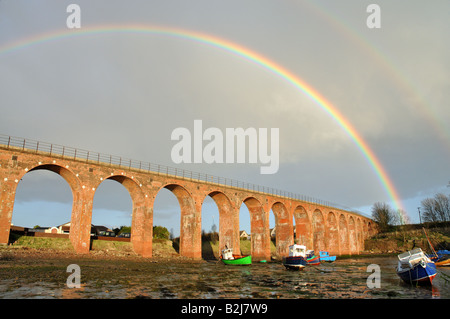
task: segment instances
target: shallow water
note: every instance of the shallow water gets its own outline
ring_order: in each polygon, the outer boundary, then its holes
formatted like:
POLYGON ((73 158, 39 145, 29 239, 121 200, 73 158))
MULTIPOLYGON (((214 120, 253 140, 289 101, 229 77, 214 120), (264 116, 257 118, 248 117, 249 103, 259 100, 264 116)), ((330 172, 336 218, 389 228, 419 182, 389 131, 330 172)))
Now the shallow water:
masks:
POLYGON ((402 282, 395 273, 396 257, 383 257, 381 258, 360 258, 339 260, 335 262, 306 267, 303 271, 291 271, 284 268, 281 263, 254 263, 249 266, 228 266, 216 261, 192 263, 150 262, 146 261, 70 260, 64 259, 47 261, 43 260, 36 261, 18 262, 11 260, 0 260, 0 298, 50 298, 63 299, 70 298, 119 299, 136 298, 191 299, 278 298, 282 299, 305 298, 319 299, 324 298, 338 299, 404 298, 413 299, 440 298, 450 298, 450 268, 438 268, 438 274, 431 287, 413 287, 402 282), (69 275, 66 268, 71 263, 79 264, 81 272, 81 288, 68 288, 66 282, 69 275), (380 265, 380 288, 368 288, 367 279, 373 273, 366 268, 372 264, 380 265))

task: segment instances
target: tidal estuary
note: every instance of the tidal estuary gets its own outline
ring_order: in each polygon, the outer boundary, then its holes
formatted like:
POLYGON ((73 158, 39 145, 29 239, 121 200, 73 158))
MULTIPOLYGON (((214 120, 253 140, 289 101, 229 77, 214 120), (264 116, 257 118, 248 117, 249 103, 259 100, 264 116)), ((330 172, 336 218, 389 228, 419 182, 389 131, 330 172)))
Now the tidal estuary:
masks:
POLYGON ((301 298, 324 299, 409 299, 450 298, 450 268, 438 268, 438 274, 431 287, 413 287, 402 282, 395 274, 396 256, 363 258, 339 259, 335 262, 306 267, 303 271, 288 271, 279 262, 255 263, 249 266, 228 266, 216 261, 185 261, 130 259, 101 259, 64 257, 47 259, 26 257, 17 258, 13 255, 4 255, 0 260, 0 299, 29 299, 40 298, 63 299, 134 299, 138 298, 165 299, 244 299, 250 298, 263 299, 294 299, 301 298), (67 281, 70 274, 66 268, 71 264, 79 265, 80 272, 80 288, 68 288, 67 281), (368 265, 380 265, 379 288, 368 287, 368 278, 372 274, 368 265))

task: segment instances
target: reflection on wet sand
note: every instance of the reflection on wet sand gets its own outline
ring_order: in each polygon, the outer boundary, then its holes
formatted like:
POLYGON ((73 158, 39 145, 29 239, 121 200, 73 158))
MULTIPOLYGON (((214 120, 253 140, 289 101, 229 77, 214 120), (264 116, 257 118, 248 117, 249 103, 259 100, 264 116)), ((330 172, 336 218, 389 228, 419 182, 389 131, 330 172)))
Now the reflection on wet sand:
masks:
POLYGON ((76 261, 63 259, 59 260, 33 262, 29 261, 0 261, 0 298, 56 298, 63 299, 96 298, 120 299, 135 298, 194 299, 223 298, 280 298, 284 299, 301 298, 341 298, 345 299, 396 298, 422 299, 427 298, 450 298, 450 286, 446 279, 449 274, 449 269, 438 269, 445 275, 437 276, 431 287, 413 287, 402 282, 395 273, 396 259, 391 257, 366 258, 339 260, 335 262, 306 267, 301 273, 287 270, 279 263, 253 264, 249 266, 227 266, 214 261, 191 263, 185 263, 130 261, 92 261, 88 259, 76 261), (81 269, 81 288, 68 288, 66 284, 67 275, 65 271, 68 264, 78 262, 81 269), (381 283, 380 288, 369 289, 367 285, 368 272, 366 267, 371 264, 379 264, 381 271, 381 283))

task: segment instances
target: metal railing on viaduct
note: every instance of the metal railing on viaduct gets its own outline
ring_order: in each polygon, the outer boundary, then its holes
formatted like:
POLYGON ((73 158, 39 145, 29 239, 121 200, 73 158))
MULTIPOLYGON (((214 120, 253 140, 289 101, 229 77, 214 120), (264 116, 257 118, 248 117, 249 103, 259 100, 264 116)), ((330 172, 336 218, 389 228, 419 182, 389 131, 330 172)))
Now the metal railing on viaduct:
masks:
POLYGON ((133 203, 132 238, 134 250, 144 256, 151 257, 153 214, 153 202, 159 187, 166 187, 177 196, 181 209, 181 233, 180 254, 189 257, 201 257, 201 230, 199 224, 201 217, 201 207, 205 194, 211 196, 218 205, 220 214, 219 231, 220 247, 227 245, 239 245, 239 218, 238 218, 240 203, 245 202, 251 215, 252 253, 261 258, 266 258, 270 253, 269 246, 268 212, 274 211, 276 223, 277 253, 284 254, 297 232, 297 239, 317 249, 327 248, 337 253, 357 253, 362 250, 363 240, 372 224, 370 218, 359 212, 342 205, 319 199, 273 188, 197 172, 95 152, 23 138, 0 135, 0 168, 0 243, 5 242, 9 229, 17 184, 23 175, 31 169, 47 169, 55 171, 66 179, 71 186, 74 199, 71 224, 71 239, 76 251, 83 252, 89 251, 88 235, 92 211, 93 194, 86 192, 90 189, 94 191, 104 179, 111 178, 121 183, 129 190, 133 203), (133 171, 131 179, 120 176, 133 171), (112 173, 111 168, 121 169, 122 173, 112 173), (86 167, 91 175, 85 175, 86 167), (294 217, 296 222, 295 229, 292 221, 294 217), (92 165, 98 166, 94 172, 92 165), (57 164, 55 158, 62 162, 57 164))

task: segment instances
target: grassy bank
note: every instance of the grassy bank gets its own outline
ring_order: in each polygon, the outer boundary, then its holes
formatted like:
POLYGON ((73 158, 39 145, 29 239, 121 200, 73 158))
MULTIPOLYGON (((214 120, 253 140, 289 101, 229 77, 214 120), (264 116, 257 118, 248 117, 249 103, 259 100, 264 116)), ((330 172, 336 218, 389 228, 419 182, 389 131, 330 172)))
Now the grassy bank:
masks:
MULTIPOLYGON (((13 244, 10 248, 17 248, 52 251, 59 252, 68 252, 75 253, 69 238, 50 238, 23 236, 17 236, 13 244)), ((92 240, 91 253, 95 255, 102 255, 137 256, 134 252, 130 242, 125 242, 98 240, 92 240)), ((178 248, 178 244, 169 240, 157 239, 153 239, 153 257, 159 257, 170 258, 179 256, 178 248)), ((214 241, 204 240, 202 243, 202 257, 205 259, 219 259, 219 241, 214 241)), ((251 254, 251 242, 247 240, 241 240, 240 247, 243 255, 247 255, 251 254)), ((274 243, 271 241, 271 251, 273 255, 276 249, 274 243)))
MULTIPOLYGON (((373 254, 379 254, 400 253, 417 247, 422 248, 425 252, 430 252, 430 248, 425 233, 422 229, 416 229, 407 226, 398 227, 395 231, 383 233, 380 233, 370 238, 365 241, 365 252, 373 254)), ((435 250, 444 249, 450 249, 450 227, 438 227, 434 228, 426 229, 426 233, 435 250)))

